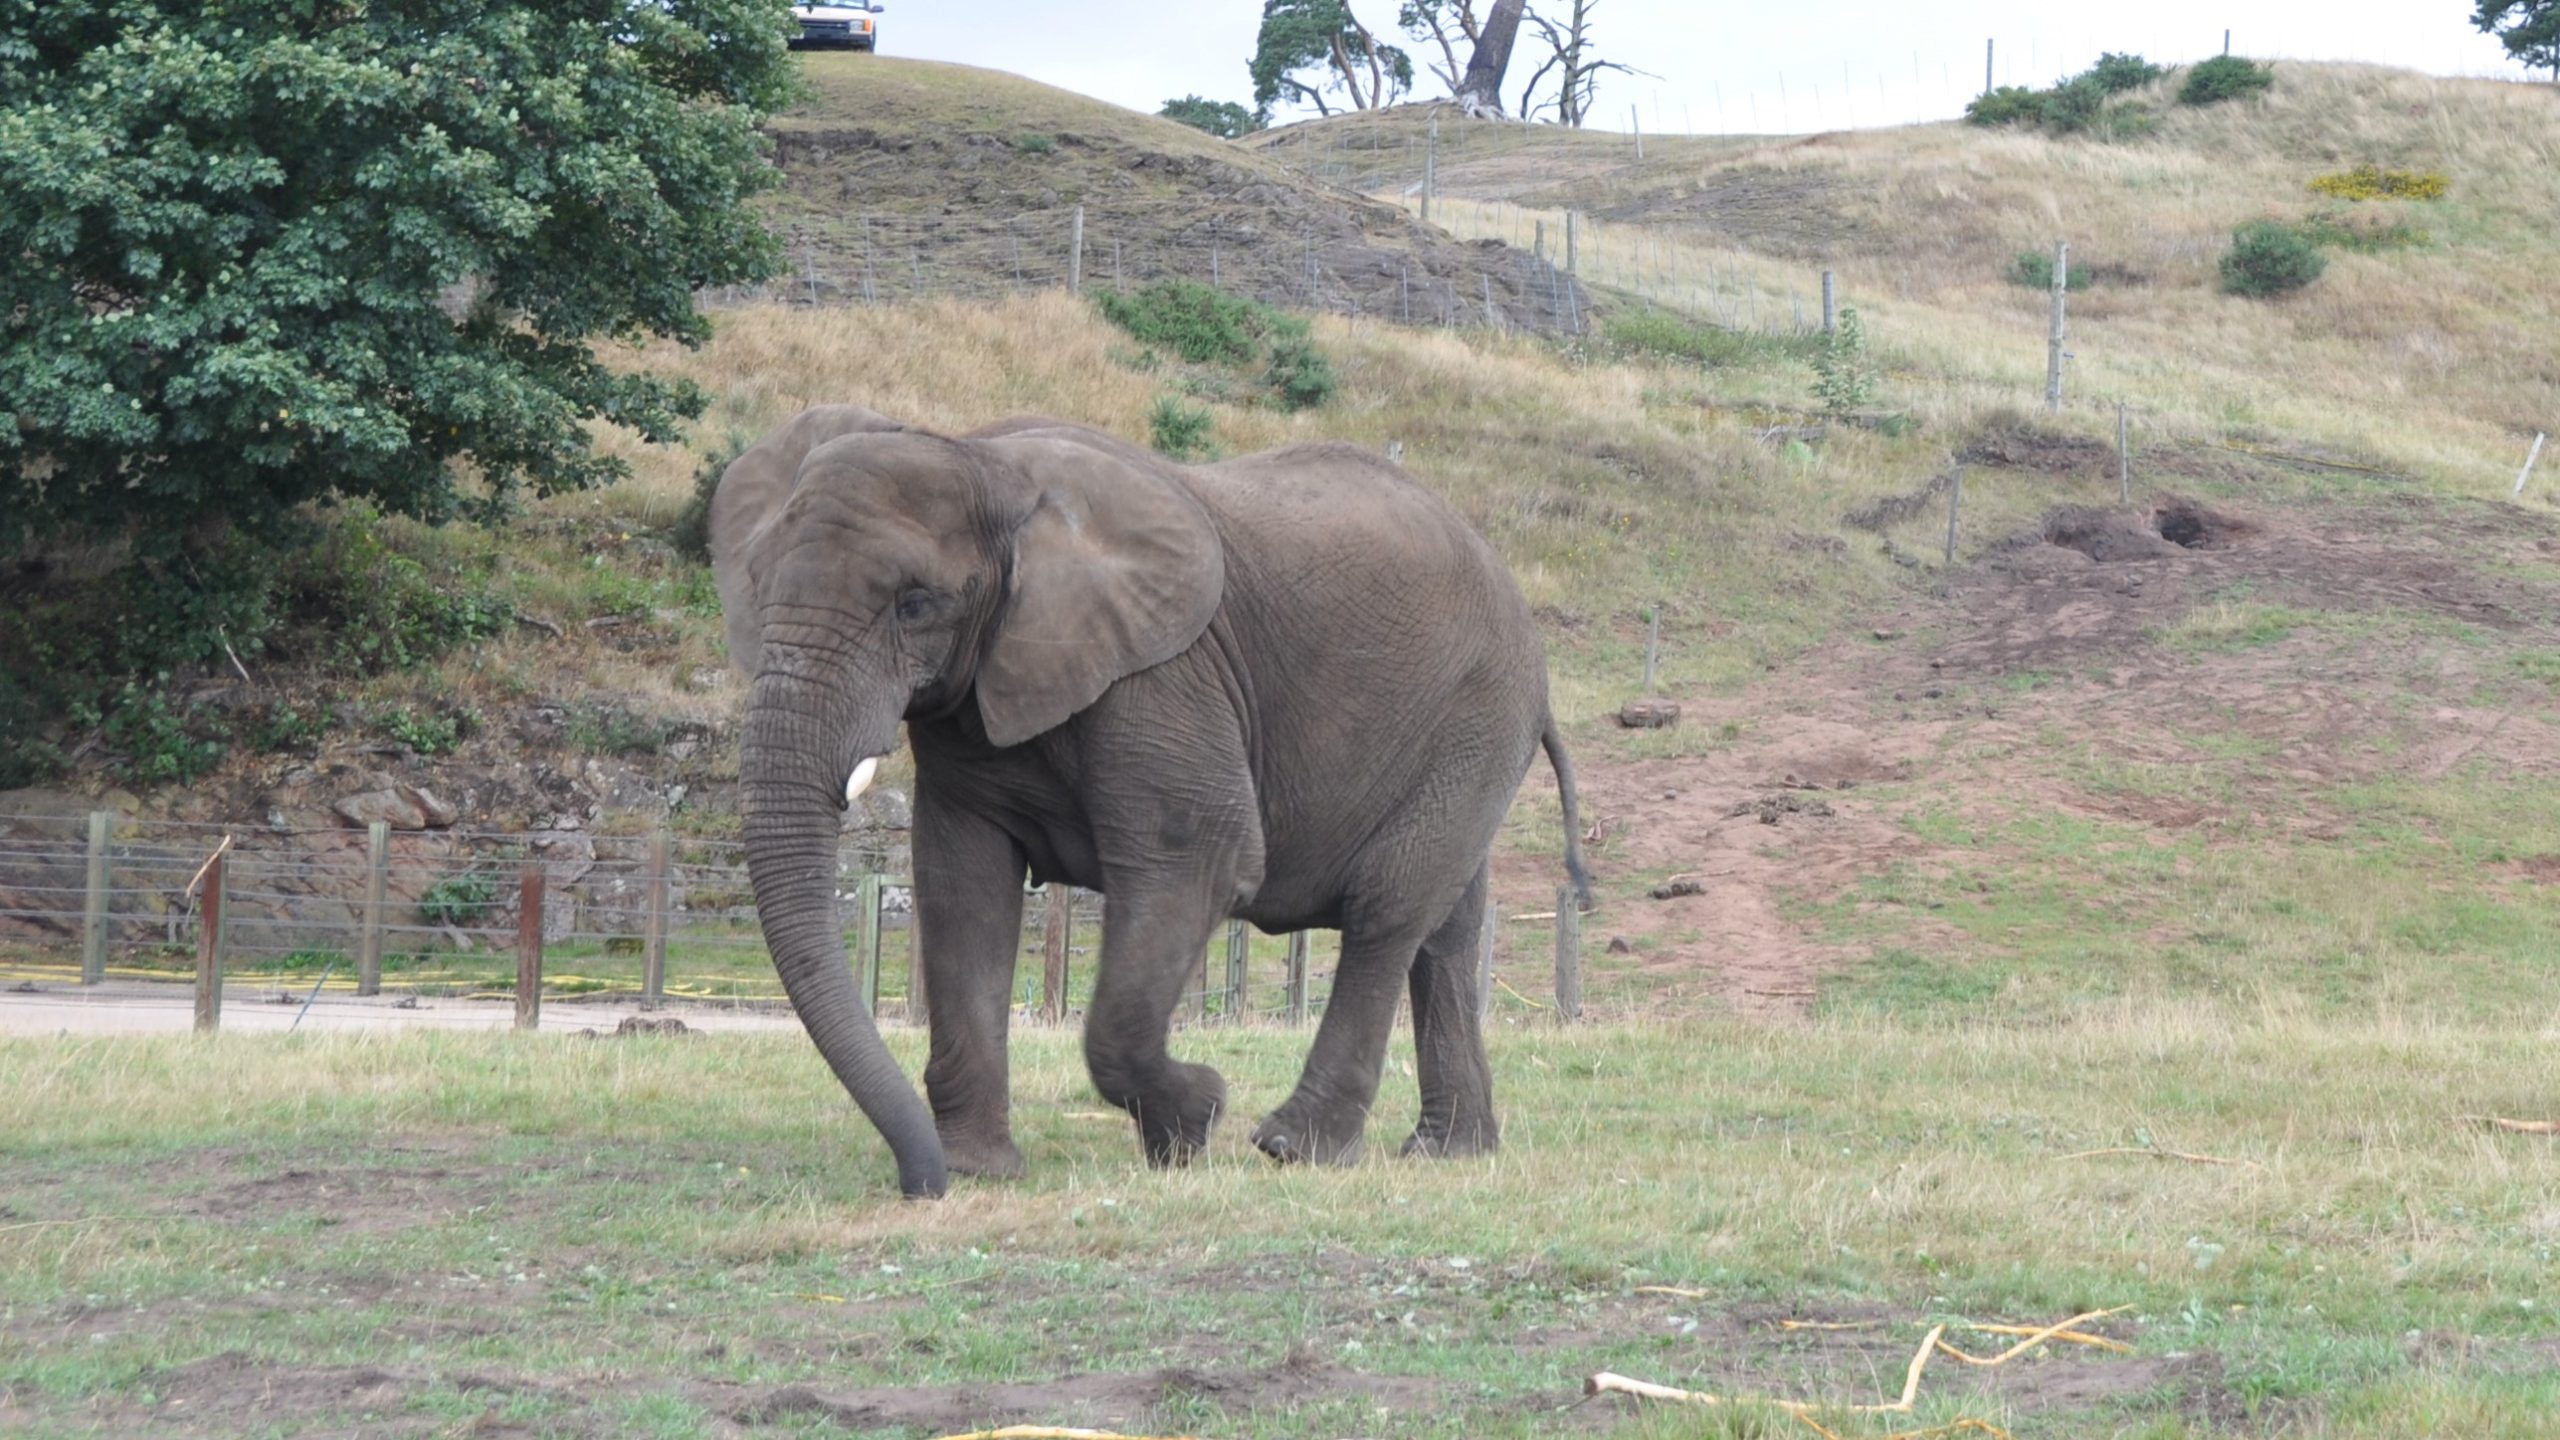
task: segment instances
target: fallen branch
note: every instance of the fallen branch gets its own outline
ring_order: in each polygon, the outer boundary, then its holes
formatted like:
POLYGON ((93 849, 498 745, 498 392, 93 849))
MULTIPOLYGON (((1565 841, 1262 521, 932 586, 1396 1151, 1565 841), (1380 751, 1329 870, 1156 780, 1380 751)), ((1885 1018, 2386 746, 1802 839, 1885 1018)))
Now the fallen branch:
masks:
POLYGON ((1536 1009, 1552 1008, 1546 1004, 1531 998, 1518 991, 1507 982, 1497 976, 1494 981, 1500 988, 1522 1002, 1536 1009))
POLYGON ((1788 1320, 1780 1320, 1776 1327, 1783 1331, 1847 1331, 1874 1328, 1884 1322, 1819 1322, 1788 1320))
POLYGON ((2541 1135, 2560 1135, 2560 1122, 2516 1119, 2494 1116, 2474 1116, 2456 1117, 2462 1121, 2480 1124, 2489 1128, 2510 1133, 2541 1135))
MULTIPOLYGON (((2132 1353, 2134 1348, 2123 1342, 2070 1329, 2053 1332, 2046 1337, 2055 1341, 2087 1346, 2117 1353, 2132 1353)), ((1957 1322, 1957 1328, 1997 1334, 2030 1336, 2042 1333, 2031 1327, 2015 1325, 1966 1322, 1957 1322)))
POLYGON ((1633 1293, 1641 1295, 1645 1294, 1660 1295, 1688 1299, 1706 1298, 1710 1292, 1703 1290, 1672 1286, 1639 1286, 1634 1289, 1633 1293))
POLYGON ((1909 1364, 1901 1397, 1897 1401, 1866 1405, 1822 1406, 1798 1401, 1730 1399, 1703 1392, 1687 1391, 1604 1372, 1588 1377, 1585 1387, 1586 1396, 1610 1392, 1630 1394, 1641 1398, 1709 1406, 1761 1404, 1801 1417, 1825 1409, 1858 1414, 1907 1413, 1913 1408, 1924 1368, 1941 1340, 1945 1326, 1932 1326, 1909 1364))
POLYGON ((1546 920, 1553 920, 1557 918, 1557 911, 1524 913, 1511 917, 1512 923, 1522 923, 1546 920))
POLYGON ((2099 1337, 2077 1334, 2077 1327, 2088 1321, 2107 1317, 2132 1308, 2128 1305, 2078 1315, 2054 1325, 2030 1331, 2022 1327, 1998 1327, 2002 1333, 2020 1333, 2028 1336, 1996 1356, 1986 1358, 1971 1355, 1941 1340, 1936 1348, 1962 1363, 1984 1367, 1997 1366, 2047 1341, 2072 1335, 2074 1342, 2110 1346, 2129 1353, 2131 1348, 2099 1337))
POLYGON ((2255 1160, 2229 1158, 2151 1147, 2108 1147, 2067 1154, 2059 1157, 2064 1160, 2123 1155, 2140 1155, 2204 1165, 2244 1167, 2263 1171, 2264 1166, 2255 1160))

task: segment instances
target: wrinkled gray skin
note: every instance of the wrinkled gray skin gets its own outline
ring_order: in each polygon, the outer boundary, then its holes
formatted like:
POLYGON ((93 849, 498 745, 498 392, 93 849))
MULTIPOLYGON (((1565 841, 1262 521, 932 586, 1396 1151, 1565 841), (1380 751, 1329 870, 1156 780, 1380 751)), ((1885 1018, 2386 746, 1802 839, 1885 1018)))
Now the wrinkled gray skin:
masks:
POLYGON ((1093 1084, 1135 1118, 1149 1160, 1180 1164, 1202 1147, 1226 1097, 1217 1072, 1168 1055, 1169 1017, 1219 921, 1237 915, 1272 933, 1332 927, 1343 935, 1336 983, 1296 1092, 1253 1133, 1273 1158, 1341 1163, 1356 1158, 1401 993, 1412 998, 1422 1108, 1407 1153, 1471 1155, 1498 1144, 1474 970, 1493 838, 1542 743, 1562 785, 1570 874, 1583 885, 1572 769, 1549 720, 1542 648, 1521 595, 1490 547, 1441 502, 1377 456, 1340 444, 1296 447, 1209 466, 1181 467, 1101 433, 1047 419, 1015 419, 957 439, 916 432, 857 406, 804 411, 729 466, 712 506, 715 558, 733 658, 751 678, 741 769, 749 870, 770 952, 811 1038, 895 1153, 904 1194, 940 1195, 950 1173, 1016 1175, 1023 1165, 1009 1132, 1006 1036, 1026 877, 1093 888, 1108 895, 1100 968, 1083 1035, 1093 1084), (903 721, 915 756, 915 920, 931 1030, 925 1108, 884 1048, 846 966, 835 897, 837 835, 850 771, 894 748, 903 721))

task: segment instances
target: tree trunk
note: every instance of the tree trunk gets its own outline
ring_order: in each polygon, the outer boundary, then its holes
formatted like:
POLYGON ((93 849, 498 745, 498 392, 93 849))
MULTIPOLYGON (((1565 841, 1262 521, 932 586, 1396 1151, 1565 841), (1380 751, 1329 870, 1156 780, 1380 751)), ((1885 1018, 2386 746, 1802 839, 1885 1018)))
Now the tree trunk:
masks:
POLYGON ((1498 0, 1485 20, 1464 78, 1455 91, 1455 99, 1468 116, 1484 118, 1504 115, 1500 91, 1525 9, 1526 0, 1498 0))

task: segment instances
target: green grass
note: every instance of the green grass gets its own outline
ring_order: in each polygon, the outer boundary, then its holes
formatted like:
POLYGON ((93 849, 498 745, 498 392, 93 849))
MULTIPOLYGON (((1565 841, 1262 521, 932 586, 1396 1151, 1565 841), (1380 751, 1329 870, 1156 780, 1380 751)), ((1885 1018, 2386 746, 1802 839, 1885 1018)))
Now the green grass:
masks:
MULTIPOLYGON (((1031 1030, 1015 1042, 1016 1126, 1033 1171, 1022 1183, 967 1183, 937 1207, 888 1199, 883 1154, 797 1036, 596 1043, 492 1035, 14 1043, 0 1048, 0 1084, 23 1108, 0 1145, 0 1393, 19 1434, 122 1432, 156 1414, 216 1416, 224 1364, 246 1362, 251 1388, 299 1371, 316 1380, 213 1432, 503 1420, 551 1433, 707 1434, 781 1389, 962 1386, 1173 1366, 1214 1378, 1122 1418, 1131 1432, 1277 1436, 1543 1434, 1591 1370, 1844 1403, 1879 1398, 1929 1318, 2042 1319, 2118 1303, 2148 1381, 2111 1389, 2105 1356, 2060 1358, 2096 1398, 2033 1417, 1934 1371, 1923 1412, 2077 1435, 2227 1434, 2194 1415, 2310 1419, 2350 1434, 2418 1433, 2429 1416, 2480 1417, 2498 1433, 2529 1434, 2553 1384, 2531 1348, 2549 1341, 2560 1149, 2457 1127, 2455 1114, 2536 1113, 2560 1079, 2552 1048, 2514 1027, 2446 1024, 2379 1009, 2344 1018, 2107 1003, 2032 1030, 1838 1016, 1800 1027, 1498 1026, 1493 1046, 1508 1138, 1499 1161, 1275 1171, 1245 1147, 1242 1124, 1285 1093, 1305 1038, 1283 1030, 1197 1031, 1176 1048, 1226 1071, 1238 1107, 1203 1164, 1178 1174, 1145 1171, 1123 1120, 1097 1118, 1072 1035, 1031 1030), (1876 1332, 1815 1351, 1769 1328, 1781 1316, 1877 1321, 1876 1332), (1254 1406, 1234 1399, 1294 1351, 1323 1378, 1254 1406), (2257 1170, 2070 1153, 2152 1144, 2257 1162, 2257 1170), (1373 1409, 1342 1373, 1395 1381, 1394 1403, 1373 1409), (360 1396, 334 1378, 376 1366, 389 1377, 360 1396), (1635 1295, 1647 1283, 1704 1289, 1697 1299, 1635 1295), (2208 1366, 2160 1370, 2174 1352, 2210 1355, 2208 1366)), ((1412 1113, 1411 1081, 1391 1059, 1372 1149, 1389 1148, 1412 1113)), ((1716 1434, 1713 1416, 1618 1422, 1641 1433, 1716 1434)), ((892 1035, 912 1069, 918 1036, 892 1035)))

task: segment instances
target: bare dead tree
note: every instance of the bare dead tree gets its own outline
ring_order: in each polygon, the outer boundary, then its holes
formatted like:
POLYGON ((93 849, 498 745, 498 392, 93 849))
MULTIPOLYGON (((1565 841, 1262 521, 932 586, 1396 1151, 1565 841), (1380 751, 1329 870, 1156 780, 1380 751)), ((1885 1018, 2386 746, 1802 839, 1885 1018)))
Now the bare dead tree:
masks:
POLYGON ((1523 90, 1519 109, 1523 119, 1533 119, 1550 110, 1560 124, 1580 128, 1588 118, 1601 74, 1613 71, 1625 74, 1645 73, 1623 63, 1598 59, 1592 35, 1592 14, 1599 0, 1571 0, 1570 17, 1562 24, 1531 11, 1526 19, 1537 28, 1549 54, 1523 90), (1542 103, 1536 99, 1540 87, 1552 75, 1557 79, 1555 94, 1542 103))
POLYGON ((1462 43, 1471 50, 1481 42, 1482 28, 1477 16, 1475 0, 1404 0, 1398 19, 1399 26, 1410 39, 1437 47, 1442 58, 1438 61, 1426 60, 1426 68, 1456 94, 1467 71, 1455 53, 1462 43))

